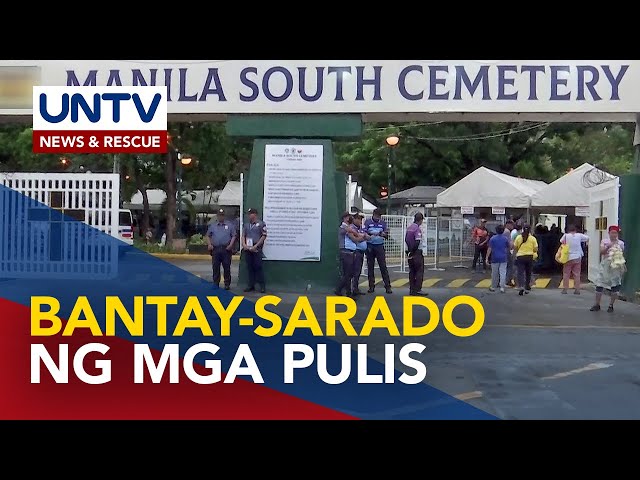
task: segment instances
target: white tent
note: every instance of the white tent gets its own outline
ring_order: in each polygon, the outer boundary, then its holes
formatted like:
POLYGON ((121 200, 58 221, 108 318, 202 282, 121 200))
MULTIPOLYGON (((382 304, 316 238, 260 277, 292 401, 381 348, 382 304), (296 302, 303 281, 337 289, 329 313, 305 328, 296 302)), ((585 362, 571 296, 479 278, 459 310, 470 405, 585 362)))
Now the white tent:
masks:
MULTIPOLYGON (((147 193, 149 204, 151 208, 158 207, 164 202, 166 198, 166 194, 164 190, 158 189, 148 189, 147 193)), ((143 201, 141 191, 137 191, 131 198, 130 202, 124 202, 123 207, 127 209, 139 210, 143 210, 143 201)))
POLYGON ((372 214, 373 212, 376 208, 376 206, 364 198, 362 198, 362 203, 363 205, 362 212, 366 214, 372 214))
POLYGON ((216 202, 220 205, 229 206, 240 206, 241 202, 241 181, 228 181, 218 198, 216 202))
POLYGON ((460 208, 458 207, 530 208, 530 197, 547 186, 546 182, 518 178, 494 171, 485 167, 480 167, 453 185, 437 195, 437 207, 460 208))
MULTIPOLYGON (((213 205, 238 205, 240 204, 228 203, 223 204, 218 201, 221 191, 199 190, 193 191, 186 191, 182 194, 190 200, 197 210, 206 209, 213 205)), ((149 189, 147 192, 149 203, 151 209, 158 209, 166 199, 166 194, 164 190, 160 189, 149 189)), ((142 195, 138 190, 131 198, 130 202, 124 202, 123 207, 128 209, 137 210, 143 210, 143 204, 142 195)))
POLYGON ((531 207, 586 207, 590 205, 590 185, 597 183, 606 178, 612 180, 616 177, 593 167, 592 165, 586 163, 574 169, 545 187, 533 195, 531 199, 531 207))

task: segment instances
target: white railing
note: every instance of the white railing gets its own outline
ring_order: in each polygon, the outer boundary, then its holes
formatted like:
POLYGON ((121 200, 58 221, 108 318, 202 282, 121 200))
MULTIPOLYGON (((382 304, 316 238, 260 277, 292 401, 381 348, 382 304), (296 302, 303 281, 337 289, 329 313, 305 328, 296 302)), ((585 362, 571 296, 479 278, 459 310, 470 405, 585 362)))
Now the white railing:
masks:
POLYGON ((119 212, 119 174, 29 173, 0 173, 0 184, 0 221, 0 277, 11 278, 111 278, 117 275, 118 259, 118 241, 105 235, 118 238, 119 212), (83 223, 68 221, 70 217, 83 223), (87 224, 95 229, 88 229, 87 224))

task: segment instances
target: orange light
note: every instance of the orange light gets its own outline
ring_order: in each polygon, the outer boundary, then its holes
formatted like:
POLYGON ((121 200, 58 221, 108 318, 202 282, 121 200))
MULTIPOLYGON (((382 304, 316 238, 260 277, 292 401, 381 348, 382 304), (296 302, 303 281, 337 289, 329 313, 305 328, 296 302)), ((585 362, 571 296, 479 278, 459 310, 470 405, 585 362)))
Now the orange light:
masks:
POLYGON ((389 147, 393 147, 397 146, 400 140, 398 136, 390 136, 386 138, 386 142, 389 147))
POLYGON ((129 174, 128 176, 127 174, 125 177, 125 180, 129 180, 130 178, 129 174))
POLYGON ((182 156, 180 160, 181 164, 185 166, 190 165, 192 162, 192 158, 188 156, 182 156))
POLYGON ((167 133, 167 143, 168 145, 171 144, 172 140, 172 137, 170 133, 168 131, 167 133))

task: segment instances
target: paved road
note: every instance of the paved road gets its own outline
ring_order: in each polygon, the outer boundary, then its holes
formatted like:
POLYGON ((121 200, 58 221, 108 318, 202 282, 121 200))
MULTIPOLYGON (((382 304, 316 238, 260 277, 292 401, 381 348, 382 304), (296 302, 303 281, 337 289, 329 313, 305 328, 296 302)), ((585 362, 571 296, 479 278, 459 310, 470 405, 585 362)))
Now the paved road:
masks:
MULTIPOLYGON (((368 343, 371 355, 380 359, 385 343, 403 344, 417 341, 428 346, 422 357, 429 369, 428 383, 503 419, 640 419, 640 306, 619 301, 613 314, 588 312, 594 298, 586 291, 581 296, 561 295, 555 286, 533 290, 531 295, 520 297, 513 292, 490 294, 485 289, 475 288, 475 282, 468 282, 461 288, 430 288, 430 297, 441 307, 454 295, 470 295, 480 299, 486 312, 486 322, 480 333, 468 339, 453 337, 440 325, 431 335, 421 338, 392 338, 378 333, 357 341, 368 343)), ((206 279, 210 274, 210 265, 205 262, 175 260, 171 262, 206 279)), ((395 318, 402 318, 402 296, 408 292, 406 287, 397 287, 392 296, 385 296, 395 318)), ((298 296, 291 294, 282 294, 283 302, 276 308, 281 315, 288 316, 298 296)), ((462 326, 471 322, 471 309, 460 307, 455 310, 454 320, 462 326)), ((374 298, 371 294, 358 300, 359 318, 363 319, 374 298)), ((322 317, 324 296, 317 295, 310 298, 318 318, 322 317)), ((354 343, 354 339, 345 337, 338 340, 354 343)), ((234 279, 237 278, 237 262, 234 262, 234 279)))

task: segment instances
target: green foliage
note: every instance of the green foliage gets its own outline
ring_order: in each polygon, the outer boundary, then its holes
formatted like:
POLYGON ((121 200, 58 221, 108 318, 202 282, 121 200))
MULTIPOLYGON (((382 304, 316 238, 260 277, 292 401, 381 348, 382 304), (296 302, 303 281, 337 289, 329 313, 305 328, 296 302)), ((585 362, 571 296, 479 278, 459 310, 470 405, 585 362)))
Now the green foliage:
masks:
MULTIPOLYGON (((419 185, 449 186, 482 165, 511 175, 551 181, 562 175, 570 168, 588 162, 616 175, 629 173, 633 155, 633 125, 590 124, 500 123, 449 123, 438 122, 430 124, 368 125, 363 138, 356 142, 335 144, 339 169, 354 176, 368 194, 377 197, 381 186, 386 185, 390 150, 384 140, 391 134, 399 135, 401 140, 394 152, 391 181, 392 193, 419 185)), ((173 146, 194 159, 193 164, 183 169, 183 190, 220 189, 230 180, 237 180, 240 173, 248 170, 251 158, 252 141, 232 139, 226 136, 224 123, 173 123, 169 125, 173 146)), ((25 125, 1 124, 0 129, 0 171, 63 171, 59 155, 32 154, 32 129, 25 125)), ((122 195, 127 201, 138 189, 167 188, 166 155, 119 155, 118 159, 122 176, 122 195)), ((114 155, 71 155, 64 171, 109 172, 113 170, 114 155)), ((183 209, 193 217, 194 207, 187 196, 183 201, 183 209)))
POLYGON ((550 182, 562 176, 568 169, 588 162, 614 174, 623 174, 629 171, 633 155, 633 125, 577 124, 531 124, 435 123, 437 124, 369 125, 361 141, 338 144, 336 150, 339 169, 353 175, 366 192, 377 197, 381 186, 387 185, 388 163, 392 163, 391 189, 392 193, 419 185, 450 186, 480 166, 484 166, 507 174, 550 182), (399 135, 401 139, 391 159, 385 140, 390 134, 399 135))
POLYGON ((203 235, 199 234, 194 234, 196 235, 191 236, 188 242, 189 245, 205 245, 205 238, 203 235))
MULTIPOLYGON (((184 213, 188 213, 190 221, 194 223, 196 216, 196 209, 192 201, 195 197, 194 193, 183 192, 181 196, 181 211, 184 213)), ((166 215, 167 203, 166 198, 161 205, 161 212, 163 216, 166 215)))
POLYGON ((162 246, 157 243, 146 244, 142 241, 134 240, 134 247, 138 249, 147 253, 170 253, 171 251, 168 245, 162 246))

